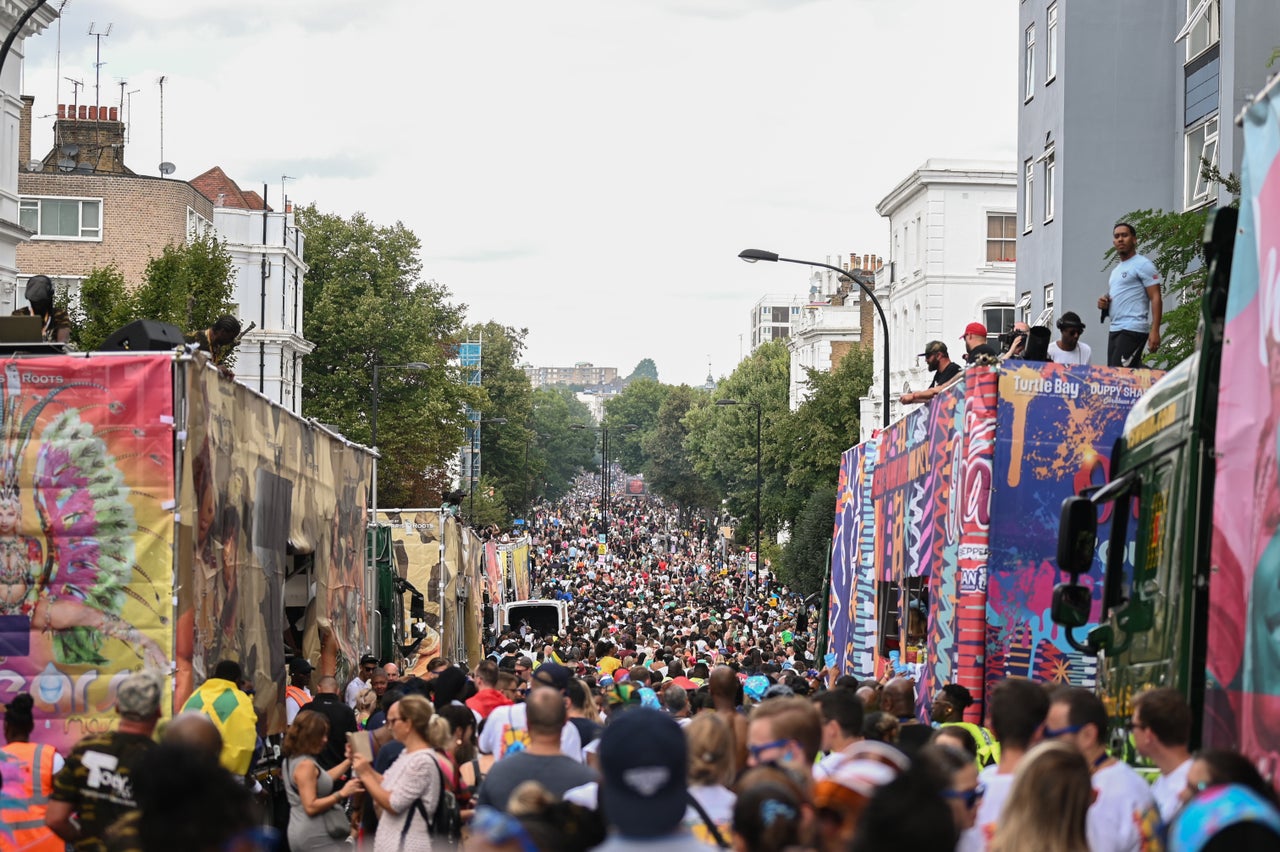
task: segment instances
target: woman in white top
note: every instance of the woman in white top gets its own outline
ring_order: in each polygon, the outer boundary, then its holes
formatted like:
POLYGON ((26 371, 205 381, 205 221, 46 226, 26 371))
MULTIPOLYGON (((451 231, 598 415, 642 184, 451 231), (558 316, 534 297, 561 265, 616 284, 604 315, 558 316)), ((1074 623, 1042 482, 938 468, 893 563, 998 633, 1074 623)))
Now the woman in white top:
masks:
POLYGON ((410 695, 391 705, 387 712, 386 723, 396 740, 404 744, 405 749, 383 776, 377 773, 368 759, 352 753, 352 766, 380 812, 374 848, 375 852, 431 852, 432 844, 425 815, 433 814, 440 798, 442 771, 436 761, 429 740, 429 727, 433 712, 432 704, 422 696, 410 695), (415 807, 420 800, 423 808, 415 807))
POLYGON ((735 753, 733 735, 728 725, 718 714, 706 712, 697 714, 684 729, 688 746, 688 791, 698 807, 691 805, 686 809, 683 823, 699 840, 712 845, 717 845, 712 825, 726 843, 732 844, 733 808, 737 797, 728 787, 734 780, 735 753))

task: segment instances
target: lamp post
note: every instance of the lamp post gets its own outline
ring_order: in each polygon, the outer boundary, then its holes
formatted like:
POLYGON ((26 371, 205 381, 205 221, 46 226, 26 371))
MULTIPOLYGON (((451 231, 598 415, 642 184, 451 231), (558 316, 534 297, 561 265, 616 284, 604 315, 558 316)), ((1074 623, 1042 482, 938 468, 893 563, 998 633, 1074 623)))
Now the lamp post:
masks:
MULTIPOLYGON (((762 521, 761 516, 761 445, 762 411, 760 403, 727 399, 718 399, 715 404, 719 406, 743 406, 754 407, 756 414, 756 482, 755 505, 755 542, 756 572, 758 573, 763 562, 760 550, 761 530, 762 521)), ((751 587, 751 571, 748 565, 746 590, 749 598, 751 587)))
MULTIPOLYGON (((606 535, 608 531, 607 525, 609 502, 609 487, 611 483, 611 476, 609 470, 609 428, 603 424, 597 427, 584 424, 573 424, 569 428, 577 431, 592 429, 601 433, 602 458, 601 479, 601 502, 602 522, 606 535)), ((628 423, 615 428, 614 431, 630 432, 639 429, 639 425, 628 423)))
POLYGON ((529 452, 531 444, 535 439, 540 440, 548 440, 551 436, 541 433, 530 432, 526 440, 523 477, 524 479, 524 493, 523 497, 524 507, 524 511, 528 512, 529 506, 529 492, 531 483, 529 473, 529 452))
POLYGON ((882 307, 875 295, 860 279, 849 271, 825 263, 781 257, 776 253, 755 249, 746 249, 737 256, 746 262, 753 263, 760 261, 793 263, 828 269, 854 281, 868 297, 876 309, 882 326, 884 342, 883 369, 883 425, 888 426, 890 419, 890 358, 889 349, 890 337, 888 323, 882 307))
POLYGON ((506 418, 483 418, 472 421, 471 449, 468 468, 469 490, 469 498, 468 521, 474 528, 474 490, 477 478, 476 473, 476 459, 479 453, 479 438, 480 432, 479 427, 484 424, 502 425, 508 422, 506 418))

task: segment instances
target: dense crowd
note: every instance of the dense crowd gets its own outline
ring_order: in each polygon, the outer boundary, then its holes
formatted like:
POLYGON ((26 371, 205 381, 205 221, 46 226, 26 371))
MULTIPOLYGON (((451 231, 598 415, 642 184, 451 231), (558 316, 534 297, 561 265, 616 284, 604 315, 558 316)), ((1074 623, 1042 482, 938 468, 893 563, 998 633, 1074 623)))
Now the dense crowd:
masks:
POLYGON ((1111 749, 1108 709, 1092 691, 1013 678, 996 685, 987 700, 984 726, 962 720, 974 697, 954 683, 929 696, 930 718, 920 718, 915 684, 900 675, 864 682, 832 670, 832 656, 818 660, 813 608, 764 569, 757 572, 725 547, 718 530, 639 497, 602 508, 584 489, 531 515, 535 593, 569 605, 568 625, 508 624, 491 637, 491 655, 469 666, 434 658, 423 677, 402 677, 396 665, 365 656, 350 683, 316 675, 307 660, 292 660, 280 766, 266 772, 242 671, 226 660, 157 736, 160 685, 145 671, 123 679, 117 692, 119 730, 84 740, 65 760, 24 748, 31 734, 29 697, 5 708, 6 749, 31 764, 26 783, 51 792, 46 810, 6 811, 0 849, 161 850, 338 849, 354 844, 381 852, 456 848, 526 852, 558 850, 844 850, 1118 852, 1280 849, 1280 817, 1273 788, 1247 759, 1228 751, 1189 752, 1192 716, 1182 696, 1168 688, 1146 691, 1133 700, 1132 746, 1157 775, 1151 783, 1111 749), (111 786, 87 784, 110 757, 111 786))

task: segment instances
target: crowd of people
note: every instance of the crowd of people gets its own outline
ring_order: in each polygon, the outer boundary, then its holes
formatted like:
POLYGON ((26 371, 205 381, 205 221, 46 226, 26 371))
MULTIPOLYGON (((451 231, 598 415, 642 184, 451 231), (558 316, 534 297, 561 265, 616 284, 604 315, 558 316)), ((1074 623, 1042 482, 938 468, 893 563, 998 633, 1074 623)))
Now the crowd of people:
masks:
POLYGON ((1110 717, 1102 701, 1089 690, 1012 678, 997 684, 986 700, 984 725, 964 721, 975 696, 954 683, 929 696, 930 718, 918 716, 916 684, 902 675, 862 681, 834 670, 829 656, 818 659, 812 607, 772 576, 727 553, 715 527, 686 523, 653 500, 627 498, 604 510, 584 489, 531 515, 536 594, 566 602, 571 616, 563 629, 504 624, 484 661, 431 660, 420 678, 368 655, 345 685, 301 659, 292 660, 279 767, 270 769, 239 664, 226 660, 157 734, 161 685, 152 672, 130 674, 117 688, 118 729, 82 740, 65 758, 30 744, 32 700, 20 695, 5 711, 6 758, 27 765, 23 810, 6 804, 0 849, 221 850, 366 848, 376 852, 466 849, 524 852, 615 850, 844 850, 1120 852, 1280 849, 1280 818, 1274 789, 1248 760, 1230 751, 1190 752, 1192 719, 1184 698, 1172 689, 1149 690, 1133 700, 1132 745, 1159 775, 1152 784, 1110 749, 1110 717))

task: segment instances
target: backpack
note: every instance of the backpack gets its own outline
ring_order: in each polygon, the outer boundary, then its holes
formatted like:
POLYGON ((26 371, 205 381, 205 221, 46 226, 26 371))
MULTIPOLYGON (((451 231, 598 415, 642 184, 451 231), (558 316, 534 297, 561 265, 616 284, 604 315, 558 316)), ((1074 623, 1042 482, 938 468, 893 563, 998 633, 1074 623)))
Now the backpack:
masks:
POLYGON ((460 843, 463 822, 455 790, 446 785, 445 778, 437 760, 433 754, 432 758, 439 778, 440 793, 438 802, 433 814, 429 818, 421 797, 415 801, 402 829, 399 848, 403 849, 415 813, 420 813, 426 822, 428 835, 456 845, 460 843))

